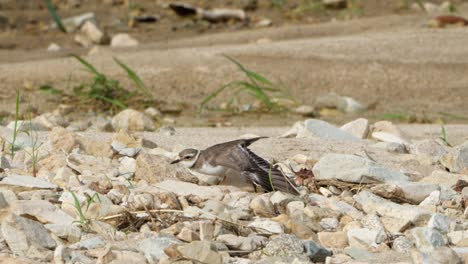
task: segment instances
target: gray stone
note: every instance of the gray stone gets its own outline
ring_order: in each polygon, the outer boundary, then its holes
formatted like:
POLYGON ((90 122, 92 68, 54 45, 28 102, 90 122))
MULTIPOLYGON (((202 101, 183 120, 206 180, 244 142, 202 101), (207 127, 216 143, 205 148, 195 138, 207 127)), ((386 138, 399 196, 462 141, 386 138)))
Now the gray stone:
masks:
MULTIPOLYGON (((345 202, 341 201, 337 201, 333 199, 327 198, 323 196, 315 194, 310 194, 309 197, 310 201, 313 202, 317 203, 321 208, 328 208, 332 210, 340 213, 344 215, 348 215, 354 219, 357 220, 361 219, 364 216, 362 212, 358 210, 354 207, 345 202)), ((311 207, 307 206, 303 212, 310 216, 308 217, 312 217, 311 211, 310 213, 311 207)))
POLYGON ((47 224, 43 226, 48 229, 50 232, 59 237, 68 241, 69 242, 74 243, 79 241, 81 237, 81 229, 76 226, 69 224, 47 224))
POLYGON ((329 231, 333 231, 337 229, 339 225, 339 223, 338 219, 334 218, 323 218, 322 220, 321 218, 320 225, 325 229, 323 230, 329 231))
POLYGON ((119 175, 127 179, 129 179, 133 177, 136 171, 137 163, 135 159, 128 157, 122 157, 119 161, 120 164, 118 169, 119 175))
POLYGON ((17 215, 22 216, 32 216, 39 220, 40 222, 45 223, 59 224, 66 225, 70 225, 74 222, 74 218, 64 212, 49 202, 44 200, 18 200, 13 202, 10 206, 11 208, 11 212, 17 215))
POLYGON ((118 168, 118 163, 114 160, 104 157, 99 157, 88 155, 73 153, 67 157, 67 166, 80 173, 82 177, 95 177, 114 178, 119 175, 118 168))
POLYGON ((352 257, 354 259, 358 261, 367 261, 371 259, 372 259, 373 255, 372 253, 360 247, 357 247, 352 246, 345 248, 344 252, 348 255, 352 257))
POLYGON ((169 234, 159 233, 158 235, 146 238, 138 241, 137 245, 137 249, 144 254, 150 263, 158 261, 167 256, 164 252, 164 249, 174 244, 181 244, 182 242, 173 236, 169 234))
POLYGON ((52 250, 57 246, 56 242, 52 239, 47 230, 38 222, 11 214, 2 221, 1 228, 2 234, 10 249, 16 255, 27 257, 39 257, 38 252, 43 251, 49 255, 41 255, 47 259, 52 258, 53 254, 52 250))
POLYGON ((404 236, 400 236, 396 238, 395 238, 392 243, 392 249, 398 252, 404 253, 406 254, 410 253, 411 250, 414 246, 412 242, 407 238, 404 236))
POLYGON ((69 246, 72 249, 85 249, 87 250, 105 247, 106 243, 101 237, 97 236, 94 237, 86 239, 84 239, 76 243, 69 246))
POLYGON ((304 121, 305 130, 301 131, 298 131, 297 137, 301 138, 302 136, 307 138, 312 137, 318 137, 324 139, 328 139, 344 141, 357 141, 361 139, 336 127, 324 121, 316 119, 309 119, 304 121))
MULTIPOLYGON (((96 18, 94 13, 93 12, 90 12, 68 18, 63 19, 62 22, 64 25, 66 29, 66 31, 70 33, 75 31, 85 23, 83 22, 89 21, 96 22, 96 18)), ((53 26, 55 27, 56 25, 54 22, 53 26)))
POLYGON ((17 133, 16 135, 16 139, 14 140, 13 141, 14 135, 13 129, 10 129, 6 127, 0 126, 0 137, 9 144, 13 144, 14 141, 14 147, 18 149, 25 149, 23 148, 31 147, 36 144, 42 144, 40 140, 35 139, 32 137, 24 133, 17 133))
POLYGON ((195 241, 188 244, 178 245, 177 248, 178 253, 183 257, 187 259, 193 260, 197 262, 203 263, 222 264, 222 256, 218 252, 216 248, 215 244, 207 241, 195 241))
POLYGON ((459 174, 451 173, 446 171, 440 170, 436 170, 432 172, 430 176, 425 177, 420 180, 420 182, 430 183, 437 184, 443 187, 451 189, 459 180, 463 180, 468 182, 468 175, 459 174))
POLYGON ((423 252, 429 252, 437 248, 445 245, 446 243, 442 234, 436 230, 425 227, 415 227, 408 232, 410 238, 414 243, 419 250, 423 252))
POLYGON ((366 139, 369 133, 369 121, 364 118, 360 118, 347 123, 340 127, 340 129, 357 137, 361 139, 366 139))
POLYGON ((449 148, 442 143, 438 140, 432 139, 424 139, 426 140, 421 140, 413 142, 410 146, 409 151, 410 149, 410 153, 418 155, 425 155, 429 156, 435 161, 439 160, 439 159, 449 151, 449 148))
POLYGON ((462 144, 453 148, 446 154, 441 157, 440 161, 442 164, 444 166, 450 170, 450 172, 467 174, 468 172, 468 141, 467 141, 462 144))
POLYGON ((58 186, 52 183, 42 179, 30 176, 20 175, 15 174, 11 174, 1 180, 0 182, 0 186, 2 186, 15 189, 16 190, 39 189, 54 189, 58 187, 58 186))
POLYGON ((198 183, 197 177, 193 175, 185 168, 178 164, 170 164, 170 160, 166 157, 144 153, 140 153, 136 159, 137 165, 135 175, 135 180, 144 180, 149 183, 158 183, 166 179, 179 179, 183 181, 194 183, 198 183))
POLYGON ((301 256, 304 252, 304 246, 302 241, 294 235, 288 234, 282 234, 272 238, 263 249, 263 253, 268 256, 301 256))
POLYGON ((256 216, 263 217, 271 217, 275 216, 275 212, 273 204, 270 200, 270 198, 271 194, 267 193, 264 194, 260 195, 259 195, 254 198, 251 202, 249 206, 249 207, 253 212, 256 216))
POLYGON ((468 247, 468 230, 461 230, 459 231, 454 231, 447 234, 448 237, 450 241, 450 243, 459 247, 468 247))
POLYGON ((408 143, 406 140, 400 137, 390 133, 386 132, 373 132, 371 135, 373 136, 371 137, 380 141, 391 143, 395 143, 405 145, 409 144, 408 143))
POLYGON ((432 214, 430 211, 420 208, 416 206, 408 205, 401 205, 387 200, 377 196, 367 191, 361 191, 359 194, 355 195, 355 201, 361 205, 363 209, 366 213, 377 213, 382 216, 386 216, 410 221, 414 224, 417 224, 429 220, 432 214))
POLYGON ((67 127, 69 124, 62 115, 54 113, 47 112, 40 115, 34 118, 33 121, 44 127, 45 127, 50 130, 55 127, 67 127))
POLYGON ((368 228, 355 228, 353 229, 349 229, 347 234, 349 243, 352 246, 359 246, 363 243, 368 246, 373 247, 377 247, 377 245, 382 243, 383 242, 384 242, 387 237, 383 229, 381 230, 372 230, 368 228))
POLYGON ((327 257, 332 255, 332 252, 313 241, 312 240, 308 240, 303 242, 305 250, 305 254, 309 257, 311 261, 316 262, 324 262, 327 257))
POLYGON ((443 234, 445 234, 449 232, 451 222, 452 222, 450 218, 445 215, 444 215, 437 213, 435 214, 433 214, 430 219, 427 226, 430 228, 437 230, 443 234))
POLYGON ((414 249, 411 253, 412 263, 415 264, 462 264, 462 261, 455 251, 448 247, 439 247, 439 248, 432 250, 428 252, 419 252, 414 249))
POLYGON ((373 161, 353 155, 341 154, 327 154, 316 163, 312 170, 316 179, 323 180, 332 180, 330 179, 340 180, 348 182, 361 183, 388 182, 395 182, 408 181, 408 177, 401 173, 392 170, 380 165, 373 161))
POLYGON ((223 234, 218 236, 216 240, 225 244, 229 249, 233 249, 247 251, 252 251, 256 250, 260 245, 261 247, 261 240, 259 244, 253 238, 249 237, 244 237, 238 236, 231 234, 223 234))

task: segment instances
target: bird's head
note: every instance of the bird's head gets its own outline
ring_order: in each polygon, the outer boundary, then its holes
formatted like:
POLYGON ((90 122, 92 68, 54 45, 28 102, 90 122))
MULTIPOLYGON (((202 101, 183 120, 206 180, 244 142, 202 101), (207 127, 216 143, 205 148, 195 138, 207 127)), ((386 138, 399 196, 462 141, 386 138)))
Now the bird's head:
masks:
POLYGON ((178 158, 171 162, 171 164, 179 163, 180 162, 184 167, 189 168, 193 167, 198 158, 200 151, 195 149, 184 149, 178 154, 178 158))

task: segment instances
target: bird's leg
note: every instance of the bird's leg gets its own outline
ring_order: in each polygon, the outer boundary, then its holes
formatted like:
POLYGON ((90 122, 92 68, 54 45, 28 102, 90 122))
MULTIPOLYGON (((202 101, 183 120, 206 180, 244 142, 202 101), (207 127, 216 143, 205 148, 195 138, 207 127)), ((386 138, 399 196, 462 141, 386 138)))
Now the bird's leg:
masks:
POLYGON ((252 185, 254 189, 254 192, 257 193, 257 188, 255 183, 253 182, 252 181, 252 185))

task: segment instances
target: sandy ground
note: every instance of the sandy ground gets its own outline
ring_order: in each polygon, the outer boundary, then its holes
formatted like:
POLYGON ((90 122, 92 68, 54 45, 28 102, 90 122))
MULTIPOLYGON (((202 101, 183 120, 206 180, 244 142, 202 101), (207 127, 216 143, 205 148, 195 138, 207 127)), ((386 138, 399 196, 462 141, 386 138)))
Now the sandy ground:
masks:
MULTIPOLYGON (((161 41, 142 45, 132 49, 112 49, 100 46, 98 53, 88 57, 99 69, 129 85, 124 72, 112 61, 112 56, 116 56, 135 69, 157 98, 170 103, 187 103, 189 107, 184 113, 187 118, 180 120, 179 125, 196 125, 194 109, 204 97, 225 83, 243 77, 221 54, 226 54, 235 57, 250 68, 284 84, 301 103, 312 104, 317 96, 333 91, 339 94, 351 96, 366 104, 375 104, 375 108, 363 115, 379 119, 384 113, 399 113, 433 118, 444 117, 446 122, 458 123, 467 122, 468 110, 466 103, 468 96, 468 60, 468 27, 435 29, 421 26, 430 18, 425 15, 394 15, 312 25, 287 26, 276 28, 207 35, 185 39, 161 41)), ((62 88, 81 82, 88 76, 76 61, 61 54, 55 55, 37 51, 29 52, 9 51, 15 62, 4 61, 0 65, 0 79, 2 90, 0 108, 9 112, 13 110, 15 90, 29 84, 33 84, 24 99, 24 104, 31 104, 43 111, 54 109, 57 101, 47 101, 47 97, 38 95, 37 86, 47 83, 62 88)), ((247 117, 261 125, 288 125, 296 121, 279 116, 271 118, 247 117)), ((233 125, 244 125, 252 122, 240 122, 233 125)), ((462 7, 459 11, 463 14, 466 9, 462 7)), ((215 104, 224 101, 220 98, 215 104)))

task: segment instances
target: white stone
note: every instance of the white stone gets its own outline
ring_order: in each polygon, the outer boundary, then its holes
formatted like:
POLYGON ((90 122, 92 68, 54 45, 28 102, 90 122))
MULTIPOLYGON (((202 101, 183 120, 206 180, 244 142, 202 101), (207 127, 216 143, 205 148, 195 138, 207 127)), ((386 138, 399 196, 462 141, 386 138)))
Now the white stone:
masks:
POLYGON ((379 244, 383 242, 384 242, 387 237, 384 231, 382 230, 373 230, 366 228, 356 228, 348 230, 347 234, 348 236, 348 240, 351 246, 355 245, 359 246, 361 244, 359 243, 364 243, 368 246, 375 247, 379 244))
POLYGON ((123 157, 119 160, 120 164, 119 169, 118 168, 119 174, 119 176, 121 176, 127 179, 131 178, 135 173, 136 171, 136 160, 133 158, 127 157, 123 157))
POLYGON ((459 174, 451 173, 446 171, 440 170, 436 170, 432 172, 430 176, 425 177, 420 180, 420 182, 433 183, 448 188, 452 188, 452 186, 456 184, 459 180, 467 181, 468 183, 468 175, 459 174))
POLYGON ((106 36, 104 32, 100 29, 98 27, 96 24, 88 20, 81 26, 80 31, 83 34, 88 38, 95 44, 104 44, 106 40, 106 36))
POLYGON ((52 43, 48 46, 47 51, 50 52, 56 52, 61 50, 61 48, 58 44, 54 43, 52 43))
POLYGON ((322 218, 320 222, 321 227, 325 229, 323 230, 330 231, 334 231, 338 228, 339 224, 339 223, 338 219, 334 218, 322 218))
POLYGON ((44 200, 15 200, 10 206, 12 214, 13 213, 20 216, 33 216, 43 223, 61 224, 66 225, 70 225, 74 222, 74 218, 64 212, 49 202, 44 200))
POLYGON ((129 34, 124 33, 120 33, 112 37, 111 43, 111 47, 135 47, 139 45, 139 43, 136 39, 132 38, 129 34))
POLYGON ((429 252, 433 250, 446 244, 444 238, 442 234, 436 230, 425 227, 415 227, 409 231, 409 237, 415 244, 417 248, 423 252, 429 252))
POLYGON ((360 139, 354 135, 344 131, 324 121, 316 119, 309 119, 304 121, 304 129, 299 129, 296 137, 301 138, 305 138, 316 137, 324 139, 328 139, 344 141, 359 141, 360 139))
POLYGON ((154 122, 149 117, 144 114, 132 109, 125 109, 113 117, 112 121, 112 125, 116 131, 122 130, 127 131, 133 132, 140 131, 154 131, 155 127, 154 122))
POLYGON ((30 176, 19 175, 15 174, 11 174, 1 180, 0 182, 0 186, 8 186, 14 188, 16 187, 22 189, 20 188, 35 189, 54 189, 58 187, 58 186, 52 183, 42 179, 30 176))
POLYGON ((262 233, 260 232, 265 232, 265 231, 272 234, 280 234, 284 233, 284 229, 283 229, 282 225, 274 221, 267 219, 260 218, 256 218, 253 222, 249 223, 248 226, 254 228, 258 229, 257 232, 262 233))
POLYGON ((432 213, 419 207, 410 205, 401 205, 387 200, 377 196, 367 191, 361 191, 359 194, 355 195, 355 201, 361 205, 363 209, 366 213, 377 213, 382 216, 386 216, 410 221, 414 224, 417 224, 426 221, 431 217, 432 213))
POLYGON ((339 128, 359 138, 363 139, 367 138, 367 137, 369 133, 369 122, 367 119, 363 118, 359 118, 343 125, 339 128))
POLYGON ((316 179, 323 180, 327 179, 328 180, 333 179, 357 183, 374 183, 375 181, 382 182, 393 182, 408 181, 408 177, 401 173, 392 170, 382 166, 373 161, 353 155, 341 154, 327 154, 320 159, 315 165, 312 170, 316 179))
POLYGON ((372 134, 372 138, 385 142, 402 144, 404 145, 409 143, 408 142, 402 138, 398 136, 385 132, 373 132, 372 134))
POLYGON ((155 186, 163 190, 167 191, 172 192, 179 196, 187 196, 191 195, 199 197, 203 199, 208 199, 221 200, 224 195, 222 191, 218 188, 210 186, 200 186, 195 184, 184 182, 172 180, 166 180, 155 184, 155 186))
POLYGON ((451 244, 461 247, 468 247, 468 230, 462 230, 460 231, 454 231, 447 234, 451 244))

